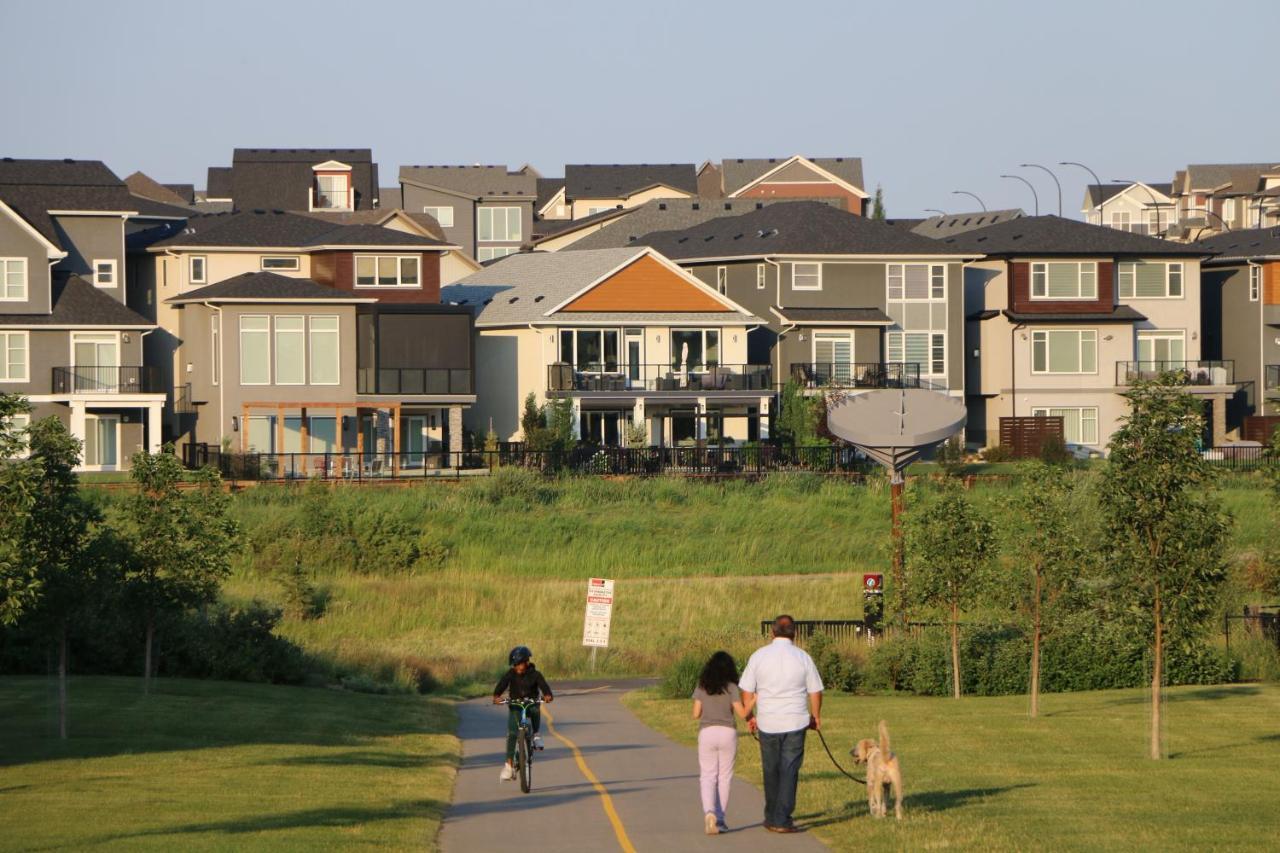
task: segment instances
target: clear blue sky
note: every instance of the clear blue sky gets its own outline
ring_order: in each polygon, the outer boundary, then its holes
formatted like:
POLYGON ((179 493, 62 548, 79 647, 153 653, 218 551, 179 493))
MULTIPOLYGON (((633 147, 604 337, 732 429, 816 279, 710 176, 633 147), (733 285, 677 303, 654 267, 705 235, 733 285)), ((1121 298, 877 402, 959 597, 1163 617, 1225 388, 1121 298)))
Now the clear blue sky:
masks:
POLYGON ((1280 128, 1273 3, 1261 2, 880 2, 557 2, 240 2, 73 2, 0 0, 0 104, 0 156, 101 158, 121 176, 140 168, 161 181, 203 183, 207 165, 228 165, 233 147, 371 147, 388 186, 402 163, 533 163, 547 176, 559 176, 565 162, 691 162, 744 156, 851 155, 863 157, 868 189, 883 185, 890 216, 919 216, 924 208, 962 209, 969 203, 949 191, 972 190, 994 207, 1032 205, 1027 187, 998 175, 1021 171, 1040 191, 1042 213, 1057 209, 1051 178, 1017 164, 1035 161, 1055 168, 1064 184, 1064 212, 1077 216, 1086 177, 1058 160, 1085 161, 1102 177, 1168 181, 1187 162, 1280 161, 1280 128))

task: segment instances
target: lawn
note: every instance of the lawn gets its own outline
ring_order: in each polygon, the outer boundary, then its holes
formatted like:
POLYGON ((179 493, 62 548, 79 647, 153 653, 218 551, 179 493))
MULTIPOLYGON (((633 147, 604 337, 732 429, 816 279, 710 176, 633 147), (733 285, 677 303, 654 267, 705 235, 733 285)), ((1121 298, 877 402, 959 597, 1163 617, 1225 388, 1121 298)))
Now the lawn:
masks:
MULTIPOLYGON (((874 736, 877 719, 887 720, 894 748, 903 762, 906 792, 903 823, 868 818, 864 789, 836 773, 815 736, 809 736, 796 816, 834 849, 1130 850, 1273 849, 1280 829, 1280 739, 1275 722, 1280 712, 1280 685, 1172 688, 1166 708, 1168 761, 1154 762, 1145 758, 1149 710, 1143 690, 1055 694, 1042 698, 1043 717, 1028 719, 1026 697, 944 699, 919 697, 832 695, 823 706, 823 725, 828 742, 842 764, 855 739, 874 736)), ((688 745, 696 739, 686 700, 665 700, 648 690, 627 696, 627 704, 651 726, 688 745)), ((740 741, 739 776, 758 784, 760 757, 753 741, 740 741)))
POLYGON ((56 708, 51 680, 34 677, 6 677, 0 681, 0 849, 13 850, 84 848, 130 850, 308 850, 322 848, 433 849, 460 755, 449 703, 417 696, 380 696, 332 690, 160 679, 150 697, 143 696, 138 678, 76 678, 71 681, 71 739, 56 739, 56 708))

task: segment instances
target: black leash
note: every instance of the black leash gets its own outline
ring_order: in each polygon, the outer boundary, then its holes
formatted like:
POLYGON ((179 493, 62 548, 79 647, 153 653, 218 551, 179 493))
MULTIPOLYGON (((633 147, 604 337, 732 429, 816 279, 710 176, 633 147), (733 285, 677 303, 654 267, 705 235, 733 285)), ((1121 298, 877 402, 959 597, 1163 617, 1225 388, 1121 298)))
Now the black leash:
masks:
MULTIPOLYGON (((821 729, 815 729, 826 752, 831 762, 841 774, 858 784, 865 785, 867 781, 854 776, 843 768, 835 758, 826 741, 821 729)), ((750 735, 758 742, 759 740, 756 732, 752 731, 750 735)))

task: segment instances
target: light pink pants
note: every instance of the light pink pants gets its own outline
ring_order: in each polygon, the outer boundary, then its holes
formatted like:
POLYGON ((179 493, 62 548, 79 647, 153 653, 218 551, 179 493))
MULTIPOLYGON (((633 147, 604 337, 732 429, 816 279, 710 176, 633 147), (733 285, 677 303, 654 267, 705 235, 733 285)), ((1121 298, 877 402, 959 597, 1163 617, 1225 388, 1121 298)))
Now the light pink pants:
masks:
POLYGON ((718 821, 723 821, 728 802, 736 755, 737 731, 734 727, 716 725, 701 728, 698 738, 698 752, 700 768, 700 785, 703 813, 713 813, 718 821))

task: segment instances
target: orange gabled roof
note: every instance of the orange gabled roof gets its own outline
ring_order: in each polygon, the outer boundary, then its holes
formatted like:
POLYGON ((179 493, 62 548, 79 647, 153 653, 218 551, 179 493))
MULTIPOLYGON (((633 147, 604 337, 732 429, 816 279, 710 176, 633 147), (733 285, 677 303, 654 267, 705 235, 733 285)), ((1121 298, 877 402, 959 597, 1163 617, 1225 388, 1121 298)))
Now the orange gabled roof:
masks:
POLYGON ((560 312, 631 313, 659 312, 677 313, 692 312, 721 313, 734 310, 651 256, 646 254, 611 275, 561 308, 560 312))

